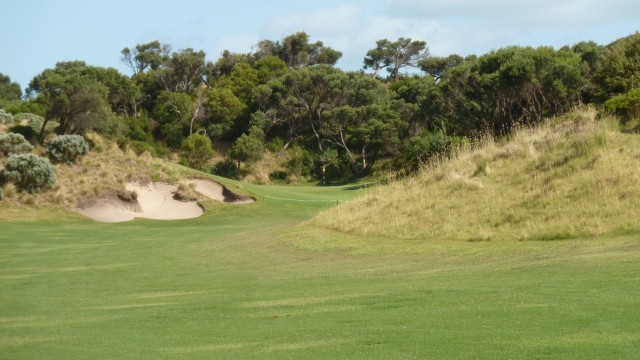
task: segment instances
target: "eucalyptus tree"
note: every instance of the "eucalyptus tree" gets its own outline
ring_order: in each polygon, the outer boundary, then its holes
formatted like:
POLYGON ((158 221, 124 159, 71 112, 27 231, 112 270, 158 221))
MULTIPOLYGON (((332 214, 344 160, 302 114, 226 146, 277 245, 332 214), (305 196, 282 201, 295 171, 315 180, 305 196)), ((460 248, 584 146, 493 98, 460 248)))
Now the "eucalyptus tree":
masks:
POLYGON ((293 68, 322 64, 329 65, 335 65, 342 55, 341 52, 325 46, 321 40, 311 44, 309 35, 305 32, 298 32, 282 38, 282 41, 262 40, 256 45, 255 56, 259 57, 270 56, 277 56, 286 63, 288 67, 293 68))
POLYGON ((10 76, 0 73, 0 105, 8 102, 21 100, 20 99, 22 96, 22 92, 19 84, 11 81, 10 76))
POLYGON ((132 50, 126 47, 121 51, 121 61, 125 64, 130 67, 134 75, 150 70, 157 70, 169 59, 171 52, 171 46, 167 44, 162 44, 158 41, 153 41, 148 43, 136 45, 132 50))
POLYGON ((426 73, 432 76, 436 81, 440 81, 443 76, 447 70, 462 63, 464 60, 461 56, 456 54, 453 54, 446 57, 427 57, 422 59, 418 62, 418 66, 426 73))
POLYGON ((401 38, 393 42, 387 39, 381 39, 376 42, 376 48, 369 50, 364 59, 364 69, 372 69, 374 77, 378 76, 381 70, 386 69, 389 73, 389 80, 398 81, 401 75, 400 71, 404 68, 409 67, 418 67, 421 60, 425 59, 430 55, 425 41, 413 40, 410 38, 401 38))
POLYGON ((48 122, 54 119, 59 122, 58 133, 62 134, 73 133, 81 133, 87 130, 100 127, 101 123, 111 120, 116 112, 126 114, 127 109, 134 104, 139 94, 138 90, 128 77, 120 74, 114 69, 89 66, 80 61, 57 63, 54 69, 47 69, 32 79, 26 92, 31 96, 35 96, 35 101, 42 105, 44 109, 44 119, 40 133, 42 135, 48 122))

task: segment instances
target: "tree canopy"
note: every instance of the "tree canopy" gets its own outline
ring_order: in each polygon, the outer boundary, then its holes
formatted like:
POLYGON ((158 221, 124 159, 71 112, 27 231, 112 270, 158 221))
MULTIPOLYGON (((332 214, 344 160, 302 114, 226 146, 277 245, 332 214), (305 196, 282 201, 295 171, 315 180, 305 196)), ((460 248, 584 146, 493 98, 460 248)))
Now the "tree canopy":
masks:
POLYGON ((456 142, 488 133, 498 136, 508 135, 515 126, 539 123, 546 117, 560 114, 579 104, 594 104, 629 121, 637 115, 637 90, 640 86, 640 33, 633 34, 606 45, 585 41, 559 48, 511 46, 476 55, 431 56, 426 41, 402 37, 395 40, 379 39, 363 58, 364 71, 344 71, 334 66, 343 54, 319 41, 312 41, 307 32, 296 32, 278 40, 262 39, 247 53, 222 52, 217 59, 210 59, 204 51, 190 48, 177 50, 157 40, 121 50, 121 61, 131 69, 131 76, 123 75, 114 69, 92 66, 80 61, 61 62, 34 77, 21 100, 20 87, 7 76, 0 74, 0 104, 10 114, 33 112, 45 117, 38 125, 41 135, 51 121, 59 134, 74 134, 94 130, 116 139, 119 143, 138 142, 161 153, 181 151, 185 164, 204 169, 214 147, 226 159, 221 169, 256 162, 268 151, 287 159, 286 171, 296 176, 318 177, 329 167, 327 176, 342 179, 367 175, 380 169, 415 171, 424 162, 450 148, 456 142))

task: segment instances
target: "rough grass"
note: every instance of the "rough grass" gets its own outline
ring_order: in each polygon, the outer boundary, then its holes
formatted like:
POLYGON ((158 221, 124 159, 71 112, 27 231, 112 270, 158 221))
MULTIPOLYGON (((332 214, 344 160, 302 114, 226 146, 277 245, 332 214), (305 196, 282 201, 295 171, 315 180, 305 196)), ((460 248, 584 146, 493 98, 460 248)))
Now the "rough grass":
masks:
POLYGON ((640 206, 640 137, 609 130, 603 122, 595 122, 595 110, 585 109, 551 121, 545 127, 519 130, 507 141, 501 143, 487 138, 481 146, 460 150, 452 160, 439 163, 423 170, 418 176, 398 181, 386 187, 380 187, 357 201, 322 213, 309 225, 346 234, 365 235, 372 243, 352 244, 343 238, 334 245, 358 248, 362 251, 386 246, 376 239, 384 239, 387 248, 421 252, 432 243, 459 241, 467 242, 498 241, 550 240, 624 233, 639 230, 640 206))

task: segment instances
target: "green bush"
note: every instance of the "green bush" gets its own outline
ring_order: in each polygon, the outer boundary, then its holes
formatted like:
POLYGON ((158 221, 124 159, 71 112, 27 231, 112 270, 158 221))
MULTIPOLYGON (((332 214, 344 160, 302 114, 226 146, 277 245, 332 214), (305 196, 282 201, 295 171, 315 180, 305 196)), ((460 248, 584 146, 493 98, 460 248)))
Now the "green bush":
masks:
POLYGON ((79 157, 88 153, 89 149, 88 143, 86 141, 81 135, 60 135, 52 140, 47 147, 46 154, 55 162, 60 162, 73 163, 79 157))
POLYGON ((252 127, 249 132, 249 134, 243 134, 237 139, 232 147, 229 151, 229 156, 233 159, 239 162, 250 163, 260 160, 264 154, 264 142, 265 134, 260 128, 252 127))
POLYGON ((38 132, 36 131, 31 127, 27 125, 14 125, 8 129, 9 132, 22 135, 26 140, 31 141, 35 140, 38 135, 38 132))
POLYGON ((155 149, 153 145, 147 142, 143 141, 130 141, 129 144, 130 149, 132 149, 137 155, 141 155, 145 152, 147 152, 152 155, 155 155, 155 149))
POLYGON ((640 118, 640 88, 636 88, 624 94, 612 97, 604 103, 604 108, 606 112, 620 117, 623 123, 627 122, 634 119, 640 118))
POLYGON ((14 116, 10 113, 6 112, 4 109, 0 109, 0 124, 3 123, 12 123, 14 120, 14 116))
POLYGON ((289 175, 287 171, 283 170, 276 170, 269 173, 269 179, 272 181, 285 181, 289 175))
POLYGON ((4 197, 4 190, 1 186, 0 188, 0 201, 2 201, 4 197))
POLYGON ((9 133, 0 135, 0 153, 3 153, 5 155, 18 154, 31 152, 34 147, 27 141, 23 135, 15 133, 9 133))
POLYGON ((26 124, 32 127, 36 130, 39 131, 42 126, 44 119, 43 117, 32 113, 18 113, 14 115, 14 120, 16 123, 20 123, 26 120, 26 124))
POLYGON ((182 153, 181 151, 182 162, 191 167, 197 169, 202 170, 208 161, 213 157, 214 153, 211 141, 207 135, 196 133, 183 140, 181 145, 182 153))
POLYGON ((27 191, 31 193, 35 192, 39 192, 46 188, 55 185, 56 179, 54 169, 50 162, 47 158, 40 157, 33 154, 16 154, 9 157, 6 162, 3 176, 6 181, 14 183, 19 189, 27 191))
POLYGON ((228 158, 215 164, 211 172, 212 174, 231 179, 239 179, 239 175, 238 170, 236 164, 233 160, 228 158))
POLYGON ((314 160, 312 155, 306 150, 298 146, 291 146, 287 151, 289 159, 285 165, 290 174, 297 176, 308 176, 310 173, 310 169, 312 169, 314 165, 314 160))
POLYGON ((426 132, 411 138, 403 145, 402 155, 398 160, 396 166, 405 171, 413 172, 417 171, 420 167, 434 157, 446 153, 451 147, 453 142, 455 142, 455 138, 447 137, 440 133, 434 133, 426 132))

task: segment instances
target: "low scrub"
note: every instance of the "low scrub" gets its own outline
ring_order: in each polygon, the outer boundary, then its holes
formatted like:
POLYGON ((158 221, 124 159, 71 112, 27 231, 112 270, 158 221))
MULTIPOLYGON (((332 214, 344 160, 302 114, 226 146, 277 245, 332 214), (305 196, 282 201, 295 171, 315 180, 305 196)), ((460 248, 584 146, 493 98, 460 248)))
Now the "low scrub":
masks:
POLYGON ((0 109, 0 124, 7 123, 13 123, 14 121, 14 116, 10 113, 6 112, 4 109, 0 109))
POLYGON ((55 172, 53 167, 47 158, 40 157, 33 154, 18 154, 9 156, 5 164, 5 168, 3 172, 3 177, 5 181, 13 183, 21 190, 28 191, 29 193, 38 192, 52 186, 56 183, 56 179, 55 172))
POLYGON ((0 153, 7 155, 27 153, 31 152, 34 148, 25 138, 23 135, 15 133, 8 133, 0 135, 0 153))
POLYGON ((47 146, 46 153, 52 161, 57 162, 74 163, 78 157, 88 154, 89 149, 88 143, 82 136, 78 135, 60 135, 53 139, 47 146))

